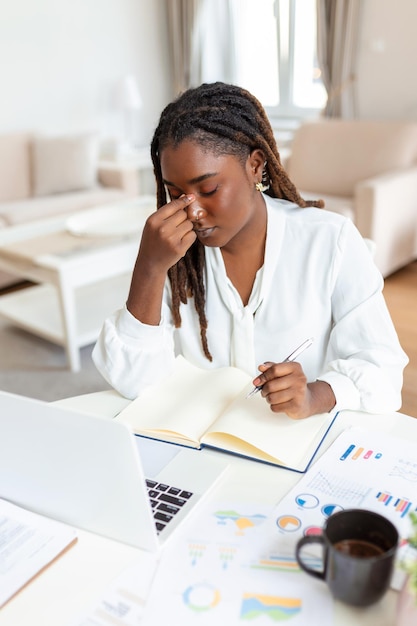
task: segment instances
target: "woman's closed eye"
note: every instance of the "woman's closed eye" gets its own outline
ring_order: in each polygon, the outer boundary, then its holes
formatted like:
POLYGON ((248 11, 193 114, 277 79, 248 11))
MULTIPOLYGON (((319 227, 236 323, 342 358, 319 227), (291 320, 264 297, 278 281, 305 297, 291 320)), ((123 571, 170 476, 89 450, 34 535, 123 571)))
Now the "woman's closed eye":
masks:
MULTIPOLYGON (((207 190, 202 190, 197 193, 202 197, 209 197, 215 194, 219 188, 218 184, 215 188, 205 191, 207 190)), ((184 195, 183 192, 170 190, 168 188, 168 194, 171 200, 172 201, 178 199, 183 195, 184 195)))
POLYGON ((216 186, 216 187, 210 190, 204 191, 200 191, 200 195, 204 197, 208 197, 214 195, 218 189, 218 186, 216 186))

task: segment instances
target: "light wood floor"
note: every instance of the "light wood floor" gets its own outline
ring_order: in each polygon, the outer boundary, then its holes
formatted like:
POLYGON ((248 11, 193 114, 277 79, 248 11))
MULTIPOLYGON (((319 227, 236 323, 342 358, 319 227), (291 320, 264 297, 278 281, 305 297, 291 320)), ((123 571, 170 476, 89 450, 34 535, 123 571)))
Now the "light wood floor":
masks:
POLYGON ((403 348, 410 360, 404 372, 403 401, 401 412, 417 417, 417 261, 385 279, 384 296, 403 348))

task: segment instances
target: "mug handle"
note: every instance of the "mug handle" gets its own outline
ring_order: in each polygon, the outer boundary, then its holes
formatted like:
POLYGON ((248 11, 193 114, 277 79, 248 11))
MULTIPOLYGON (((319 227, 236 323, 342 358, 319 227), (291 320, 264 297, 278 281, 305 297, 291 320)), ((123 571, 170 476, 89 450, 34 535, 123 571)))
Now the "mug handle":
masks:
POLYGON ((307 566, 303 561, 300 552, 303 547, 308 544, 318 543, 324 546, 324 543, 322 535, 310 535, 301 538, 296 545, 296 549, 295 554, 297 562, 301 569, 305 571, 308 574, 314 577, 319 579, 324 580, 325 577, 324 572, 324 563, 323 566, 323 571, 318 571, 313 569, 307 566))

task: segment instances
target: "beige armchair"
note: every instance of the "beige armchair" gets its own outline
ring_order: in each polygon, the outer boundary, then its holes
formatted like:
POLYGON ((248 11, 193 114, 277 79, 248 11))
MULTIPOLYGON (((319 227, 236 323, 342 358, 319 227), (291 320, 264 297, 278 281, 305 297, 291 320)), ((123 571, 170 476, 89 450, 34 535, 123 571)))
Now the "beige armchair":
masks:
POLYGON ((326 209, 340 213, 351 218, 363 236, 376 242, 374 260, 384 277, 417 259, 417 123, 403 122, 356 120, 338 120, 321 120, 304 123, 295 133, 290 153, 284 163, 290 177, 305 199, 323 198, 326 209))

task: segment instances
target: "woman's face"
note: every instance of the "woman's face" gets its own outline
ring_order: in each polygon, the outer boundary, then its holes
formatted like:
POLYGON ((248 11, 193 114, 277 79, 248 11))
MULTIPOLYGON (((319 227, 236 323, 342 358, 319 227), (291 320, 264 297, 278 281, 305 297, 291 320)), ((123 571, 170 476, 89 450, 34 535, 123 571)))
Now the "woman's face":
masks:
POLYGON ((172 200, 184 194, 193 194, 195 200, 185 209, 188 217, 193 223, 194 231, 202 244, 212 247, 225 247, 240 243, 246 245, 266 227, 266 209, 262 195, 255 189, 255 183, 261 179, 264 157, 260 150, 253 151, 244 164, 234 155, 217 155, 191 140, 185 140, 177 147, 167 147, 162 150, 160 159, 163 179, 172 200))

